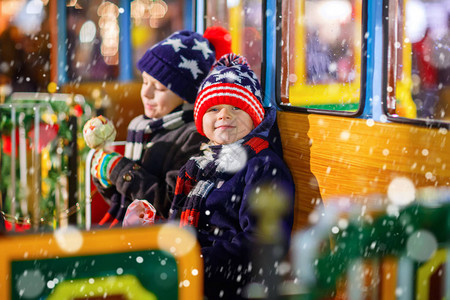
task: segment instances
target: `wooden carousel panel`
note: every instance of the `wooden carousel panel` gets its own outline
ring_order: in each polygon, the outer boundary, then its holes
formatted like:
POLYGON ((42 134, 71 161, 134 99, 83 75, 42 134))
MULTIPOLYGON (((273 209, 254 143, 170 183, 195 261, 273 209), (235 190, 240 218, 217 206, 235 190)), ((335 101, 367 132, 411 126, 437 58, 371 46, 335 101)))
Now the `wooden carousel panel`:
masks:
POLYGON ((134 82, 122 83, 114 82, 104 83, 99 82, 95 83, 85 83, 74 85, 67 85, 62 88, 65 93, 74 93, 84 95, 87 100, 95 104, 96 108, 100 107, 100 104, 104 109, 104 115, 115 123, 117 131, 116 141, 126 140, 127 131, 127 127, 130 121, 135 117, 144 113, 143 107, 140 95, 141 82, 134 82))
POLYGON ((203 292, 203 262, 200 255, 200 247, 194 235, 189 231, 169 224, 147 227, 91 231, 87 232, 72 228, 61 229, 53 233, 41 233, 17 236, 1 236, 0 243, 2 254, 0 258, 0 299, 126 299, 200 299, 203 292))
POLYGON ((417 188, 428 186, 445 186, 449 184, 450 172, 450 156, 448 152, 450 145, 446 129, 436 129, 400 124, 374 122, 370 120, 284 112, 279 112, 278 119, 284 151, 284 158, 291 170, 296 184, 296 229, 307 223, 307 217, 318 197, 322 199, 325 205, 338 196, 350 196, 353 201, 366 202, 370 205, 371 197, 364 196, 376 194, 386 194, 390 183, 394 178, 407 177, 417 188))

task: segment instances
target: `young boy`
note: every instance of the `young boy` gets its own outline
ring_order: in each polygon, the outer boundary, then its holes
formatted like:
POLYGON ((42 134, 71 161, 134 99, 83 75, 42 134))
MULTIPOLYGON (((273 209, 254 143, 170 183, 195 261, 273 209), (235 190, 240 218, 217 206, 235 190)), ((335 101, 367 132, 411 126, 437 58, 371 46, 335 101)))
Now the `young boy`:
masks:
MULTIPOLYGON (((180 170, 175 191, 175 197, 171 209, 170 219, 180 219, 180 226, 195 226, 205 265, 205 295, 210 299, 241 299, 245 286, 251 279, 252 248, 257 242, 256 236, 258 217, 251 208, 249 201, 260 200, 258 190, 269 189, 280 195, 284 194, 288 201, 288 213, 281 221, 281 229, 285 243, 289 241, 293 220, 294 184, 290 173, 277 150, 276 140, 272 129, 274 125, 276 113, 273 108, 264 109, 261 103, 261 89, 256 76, 244 58, 233 54, 229 54, 221 58, 201 86, 195 103, 194 112, 195 123, 199 133, 207 137, 210 141, 203 149, 203 155, 191 158, 180 170)), ((282 200, 274 198, 274 203, 282 200)))
POLYGON ((128 204, 135 199, 148 199, 156 209, 160 218, 167 218, 174 192, 178 171, 188 159, 199 151, 199 146, 205 139, 195 131, 192 108, 199 86, 210 70, 216 56, 230 52, 231 46, 227 33, 223 28, 213 28, 206 31, 204 36, 191 31, 179 31, 149 49, 137 63, 137 67, 142 73, 143 82, 141 90, 141 96, 145 114, 132 119, 128 127, 127 142, 124 157, 117 153, 100 150, 95 154, 92 169, 95 184, 101 194, 111 200, 111 207, 100 223, 101 226, 106 222, 112 221, 111 227, 122 221, 128 204), (220 41, 210 43, 209 39, 220 41))

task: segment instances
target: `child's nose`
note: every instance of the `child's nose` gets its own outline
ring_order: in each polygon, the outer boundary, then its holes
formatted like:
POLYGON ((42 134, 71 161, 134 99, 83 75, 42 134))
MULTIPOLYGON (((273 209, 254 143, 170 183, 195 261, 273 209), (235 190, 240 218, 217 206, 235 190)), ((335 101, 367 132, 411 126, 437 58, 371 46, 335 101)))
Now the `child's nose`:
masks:
POLYGON ((218 115, 219 119, 231 119, 232 115, 230 111, 231 110, 226 107, 222 107, 224 108, 221 108, 218 115))
POLYGON ((148 98, 153 98, 154 94, 154 86, 150 84, 145 86, 142 89, 143 94, 148 98))

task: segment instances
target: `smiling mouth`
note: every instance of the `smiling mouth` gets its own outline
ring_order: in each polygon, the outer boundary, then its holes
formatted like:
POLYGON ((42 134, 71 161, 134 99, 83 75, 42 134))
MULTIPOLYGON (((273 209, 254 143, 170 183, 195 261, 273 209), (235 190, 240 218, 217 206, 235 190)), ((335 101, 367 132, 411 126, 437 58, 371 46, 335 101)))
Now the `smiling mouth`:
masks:
POLYGON ((222 126, 217 126, 216 129, 223 130, 230 129, 234 129, 235 127, 236 126, 226 125, 220 125, 222 126))

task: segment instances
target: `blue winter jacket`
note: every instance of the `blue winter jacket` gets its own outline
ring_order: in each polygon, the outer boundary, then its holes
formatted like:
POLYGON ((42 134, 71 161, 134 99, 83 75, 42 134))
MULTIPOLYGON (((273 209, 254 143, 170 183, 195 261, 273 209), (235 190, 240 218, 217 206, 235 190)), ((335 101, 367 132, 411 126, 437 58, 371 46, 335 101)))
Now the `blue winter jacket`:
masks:
MULTIPOLYGON (((236 173, 228 180, 224 182, 217 182, 215 187, 201 204, 199 221, 197 229, 198 239, 201 246, 205 267, 205 294, 208 299, 239 299, 245 285, 250 281, 255 280, 251 262, 255 259, 258 244, 257 223, 260 219, 253 212, 249 204, 249 196, 259 197, 263 193, 254 193, 259 188, 261 192, 265 186, 275 190, 275 195, 284 194, 288 207, 286 215, 281 219, 280 240, 286 252, 289 244, 293 221, 294 201, 294 184, 290 172, 282 158, 280 138, 275 121, 277 111, 273 108, 266 108, 266 115, 261 124, 249 134, 263 138, 270 143, 270 147, 261 151, 255 156, 248 160, 246 167, 236 173)), ((281 201, 281 197, 272 199, 275 201, 281 201)))

